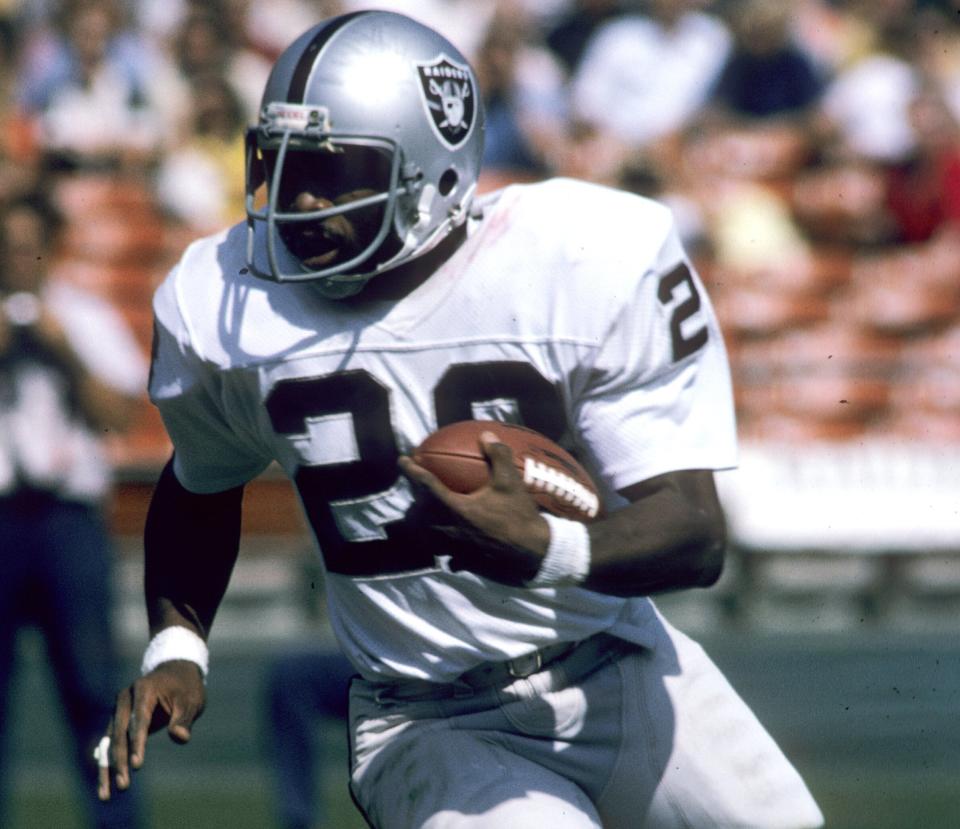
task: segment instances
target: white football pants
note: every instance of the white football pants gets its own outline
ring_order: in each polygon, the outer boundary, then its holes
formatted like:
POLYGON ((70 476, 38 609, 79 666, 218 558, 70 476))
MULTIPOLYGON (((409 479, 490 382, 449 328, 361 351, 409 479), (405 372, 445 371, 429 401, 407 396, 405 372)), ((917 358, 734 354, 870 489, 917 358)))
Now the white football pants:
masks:
POLYGON ((350 705, 351 790, 369 820, 377 829, 676 829, 727 827, 766 829, 804 829, 823 825, 823 816, 797 772, 699 645, 663 621, 657 648, 632 651, 574 684, 567 683, 560 663, 503 688, 482 690, 468 697, 401 702, 383 699, 383 686, 354 679, 350 705))

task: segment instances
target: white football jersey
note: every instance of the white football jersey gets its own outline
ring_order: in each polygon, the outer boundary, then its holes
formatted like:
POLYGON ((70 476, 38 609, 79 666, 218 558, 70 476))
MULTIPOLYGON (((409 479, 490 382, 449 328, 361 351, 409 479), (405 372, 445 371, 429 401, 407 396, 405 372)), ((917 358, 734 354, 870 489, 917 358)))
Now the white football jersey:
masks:
POLYGON ((332 624, 347 655, 367 678, 399 676, 447 681, 482 661, 507 659, 558 641, 579 640, 603 629, 648 645, 647 626, 655 622, 649 599, 608 596, 581 588, 517 589, 444 568, 445 554, 418 536, 411 487, 396 462, 440 426, 467 418, 518 422, 552 437, 577 455, 602 487, 608 510, 622 503, 615 491, 661 473, 682 469, 733 467, 735 463, 735 427, 726 354, 711 306, 685 255, 666 207, 638 196, 560 178, 536 185, 512 186, 486 199, 465 243, 428 280, 400 301, 355 303, 326 301, 308 284, 277 284, 252 277, 245 264, 246 228, 241 225, 191 245, 154 297, 157 331, 151 390, 176 448, 175 471, 183 485, 196 492, 215 492, 248 481, 276 460, 293 479, 323 555, 332 624))

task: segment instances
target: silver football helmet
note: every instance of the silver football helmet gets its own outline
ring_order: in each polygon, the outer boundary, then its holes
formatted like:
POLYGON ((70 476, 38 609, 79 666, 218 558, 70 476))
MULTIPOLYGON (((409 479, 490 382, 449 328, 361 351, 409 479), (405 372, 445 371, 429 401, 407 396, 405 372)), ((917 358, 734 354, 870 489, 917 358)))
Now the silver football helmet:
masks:
POLYGON ((247 142, 246 205, 248 229, 248 265, 255 275, 282 282, 313 281, 327 297, 340 298, 356 294, 369 279, 430 250, 465 219, 475 192, 483 148, 483 110, 474 72, 459 51, 438 33, 400 14, 377 11, 362 11, 329 19, 304 33, 279 57, 266 84, 258 125, 249 130, 247 142), (265 262, 253 240, 266 230, 265 262), (266 205, 258 206, 256 192, 266 182, 266 205), (313 193, 324 198, 303 198, 304 189, 313 193), (342 230, 349 224, 354 236, 342 230))

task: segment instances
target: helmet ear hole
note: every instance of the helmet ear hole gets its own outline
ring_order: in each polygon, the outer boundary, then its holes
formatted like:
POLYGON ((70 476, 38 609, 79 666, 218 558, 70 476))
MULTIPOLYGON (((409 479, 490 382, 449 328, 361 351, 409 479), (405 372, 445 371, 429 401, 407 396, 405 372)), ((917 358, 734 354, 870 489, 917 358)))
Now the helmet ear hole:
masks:
POLYGON ((438 190, 441 195, 445 197, 451 193, 458 183, 459 177, 456 171, 449 167, 441 176, 438 185, 438 190))

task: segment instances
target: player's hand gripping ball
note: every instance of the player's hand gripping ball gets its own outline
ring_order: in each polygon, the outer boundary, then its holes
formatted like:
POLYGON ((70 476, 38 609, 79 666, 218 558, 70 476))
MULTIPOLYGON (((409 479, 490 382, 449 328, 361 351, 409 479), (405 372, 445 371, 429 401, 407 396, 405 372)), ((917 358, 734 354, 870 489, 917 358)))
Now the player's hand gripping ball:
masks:
POLYGON ((441 428, 427 437, 412 454, 413 460, 430 472, 454 492, 468 494, 484 486, 489 480, 489 463, 481 447, 480 436, 485 432, 493 432, 501 442, 512 450, 514 463, 527 489, 541 509, 561 517, 588 522, 597 517, 601 511, 599 493, 589 474, 572 455, 556 443, 540 433, 526 427, 498 422, 470 420, 457 422, 441 428))

